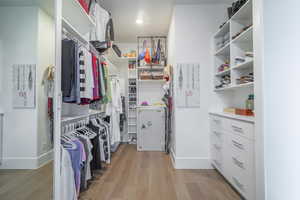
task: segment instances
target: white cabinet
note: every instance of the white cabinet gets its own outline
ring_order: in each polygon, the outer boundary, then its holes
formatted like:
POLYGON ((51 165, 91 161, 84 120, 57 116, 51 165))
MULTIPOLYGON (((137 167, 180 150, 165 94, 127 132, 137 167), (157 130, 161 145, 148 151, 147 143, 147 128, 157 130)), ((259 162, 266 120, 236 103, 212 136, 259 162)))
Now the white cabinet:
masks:
POLYGON ((254 126, 253 122, 248 122, 230 118, 215 115, 211 114, 210 118, 211 134, 210 132, 211 143, 210 147, 211 151, 211 160, 212 164, 240 193, 244 197, 251 200, 254 199, 255 190, 254 189, 255 183, 254 174, 255 176, 254 153, 254 126))
POLYGON ((138 110, 138 117, 137 140, 137 147, 138 151, 164 151, 165 149, 165 112, 164 107, 154 107, 147 106, 143 107, 139 107, 138 110))

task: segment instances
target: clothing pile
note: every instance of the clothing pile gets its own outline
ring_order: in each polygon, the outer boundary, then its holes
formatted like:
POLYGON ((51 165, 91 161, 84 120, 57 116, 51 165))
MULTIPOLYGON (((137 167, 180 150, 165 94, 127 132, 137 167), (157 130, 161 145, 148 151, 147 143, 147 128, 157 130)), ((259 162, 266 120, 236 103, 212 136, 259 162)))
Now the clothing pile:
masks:
POLYGON ((224 88, 230 85, 231 81, 231 79, 230 75, 225 75, 221 77, 221 78, 215 87, 217 89, 224 88))
POLYGON ((254 76, 252 72, 247 75, 239 77, 241 78, 236 79, 236 83, 238 84, 242 84, 254 82, 254 76))
POLYGON ((102 100, 105 102, 109 100, 110 96, 108 86, 108 71, 106 63, 101 61, 97 56, 88 51, 85 47, 81 46, 76 42, 70 39, 64 39, 62 42, 62 69, 61 86, 63 97, 63 102, 68 103, 84 104, 88 104, 96 100, 102 100))
POLYGON ((252 24, 247 26, 246 26, 237 33, 232 37, 233 40, 249 29, 251 26, 252 28, 252 24))
POLYGON ((227 70, 230 69, 230 65, 229 62, 226 62, 226 63, 219 66, 218 68, 218 72, 222 72, 227 70))
POLYGON ((75 200, 78 199, 80 193, 88 188, 89 182, 95 178, 97 171, 102 169, 102 162, 110 163, 110 140, 109 133, 110 129, 108 124, 99 118, 91 120, 87 127, 82 127, 68 134, 64 134, 61 138, 61 182, 64 188, 61 192, 61 199, 75 200))

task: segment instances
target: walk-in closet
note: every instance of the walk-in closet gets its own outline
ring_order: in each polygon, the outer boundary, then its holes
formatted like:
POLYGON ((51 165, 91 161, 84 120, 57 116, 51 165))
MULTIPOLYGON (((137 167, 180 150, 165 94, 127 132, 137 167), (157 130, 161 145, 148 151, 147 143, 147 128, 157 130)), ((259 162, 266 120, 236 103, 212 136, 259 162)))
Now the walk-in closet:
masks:
POLYGON ((300 174, 298 116, 300 111, 298 82, 300 70, 298 63, 300 48, 299 9, 300 3, 295 0, 276 1, 272 0, 65 0, 0 0, 0 200, 212 200, 299 200, 299 184, 300 174))

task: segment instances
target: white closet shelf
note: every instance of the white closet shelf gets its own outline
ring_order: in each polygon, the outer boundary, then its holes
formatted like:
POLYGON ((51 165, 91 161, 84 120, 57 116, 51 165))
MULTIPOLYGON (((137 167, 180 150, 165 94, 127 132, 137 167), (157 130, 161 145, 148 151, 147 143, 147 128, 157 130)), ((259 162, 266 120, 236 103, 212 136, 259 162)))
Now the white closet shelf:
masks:
POLYGON ((140 80, 139 78, 139 82, 143 82, 156 83, 162 83, 166 81, 164 79, 156 80, 140 80))
POLYGON ((225 46, 220 49, 216 51, 215 56, 228 55, 230 55, 230 42, 228 42, 225 46))
POLYGON ((96 26, 94 21, 85 11, 80 4, 78 0, 63 0, 62 3, 62 14, 63 18, 69 22, 81 35, 85 35, 85 34, 89 33, 90 29, 96 26))
POLYGON ((254 85, 254 83, 252 82, 243 84, 235 85, 231 85, 223 88, 219 88, 214 90, 215 92, 219 92, 224 91, 237 89, 249 87, 253 87, 254 85))
POLYGON ((251 26, 237 37, 234 39, 233 39, 231 43, 235 43, 233 44, 240 43, 252 43, 253 41, 253 27, 251 26))
POLYGON ((138 117, 134 116, 130 116, 127 118, 132 119, 136 119, 138 117))
POLYGON ((73 116, 62 116, 61 122, 66 122, 74 120, 82 119, 87 118, 91 115, 88 114, 87 115, 83 115, 73 116))
POLYGON ((252 58, 250 61, 247 61, 243 63, 237 65, 233 67, 232 66, 232 70, 236 70, 245 69, 253 67, 254 61, 252 58))
POLYGON ((234 20, 243 20, 252 19, 252 0, 248 0, 232 17, 231 19, 234 20))
POLYGON ((62 23, 63 29, 64 27, 67 31, 68 32, 73 35, 81 42, 86 45, 89 45, 89 43, 82 34, 75 29, 65 18, 62 19, 62 23))
POLYGON ((145 66, 137 67, 138 70, 162 70, 166 67, 162 66, 157 66, 153 65, 152 67, 150 66, 145 66))
POLYGON ((230 32, 230 20, 229 20, 222 26, 224 27, 220 28, 214 36, 214 38, 224 37, 223 36, 230 32))
POLYGON ((210 112, 210 114, 220 116, 229 118, 234 119, 240 120, 253 123, 255 122, 255 117, 253 116, 245 116, 233 114, 221 112, 210 112))
POLYGON ((137 126, 137 124, 128 124, 128 126, 137 126))
POLYGON ((216 73, 215 76, 222 76, 228 74, 230 74, 231 69, 230 68, 221 72, 216 73))
POLYGON ((113 63, 117 65, 119 64, 128 63, 128 61, 136 61, 136 58, 120 57, 117 55, 115 51, 114 51, 111 47, 108 51, 107 55, 106 55, 109 60, 113 63))

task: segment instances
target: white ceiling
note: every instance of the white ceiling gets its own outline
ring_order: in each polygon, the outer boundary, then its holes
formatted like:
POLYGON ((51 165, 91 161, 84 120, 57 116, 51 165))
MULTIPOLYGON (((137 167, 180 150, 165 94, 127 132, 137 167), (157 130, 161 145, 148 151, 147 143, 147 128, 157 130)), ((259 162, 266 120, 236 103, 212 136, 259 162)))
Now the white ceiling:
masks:
POLYGON ((116 41, 121 42, 137 42, 137 36, 154 35, 166 35, 169 26, 174 0, 102 0, 101 5, 106 9, 111 12, 113 18, 115 33, 116 41), (136 25, 136 18, 142 18, 145 23, 142 25, 136 25))
POLYGON ((137 36, 154 35, 167 35, 171 18, 172 13, 172 9, 175 3, 178 4, 189 4, 212 3, 230 3, 234 0, 101 0, 100 3, 103 7, 112 13, 113 20, 114 24, 116 41, 124 43, 136 42, 137 36), (138 18, 142 18, 145 23, 142 25, 137 25, 135 21, 138 18))
MULTIPOLYGON (((115 34, 115 38, 117 42, 128 43, 137 42, 137 36, 156 35, 167 35, 171 18, 173 8, 174 4, 190 4, 213 3, 230 3, 234 0, 98 0, 103 7, 112 13, 113 20, 114 24, 115 34), (143 19, 144 23, 143 25, 137 25, 135 20, 139 18, 143 19)), ((0 5, 29 5, 38 2, 47 0, 0 0, 0 5)))

